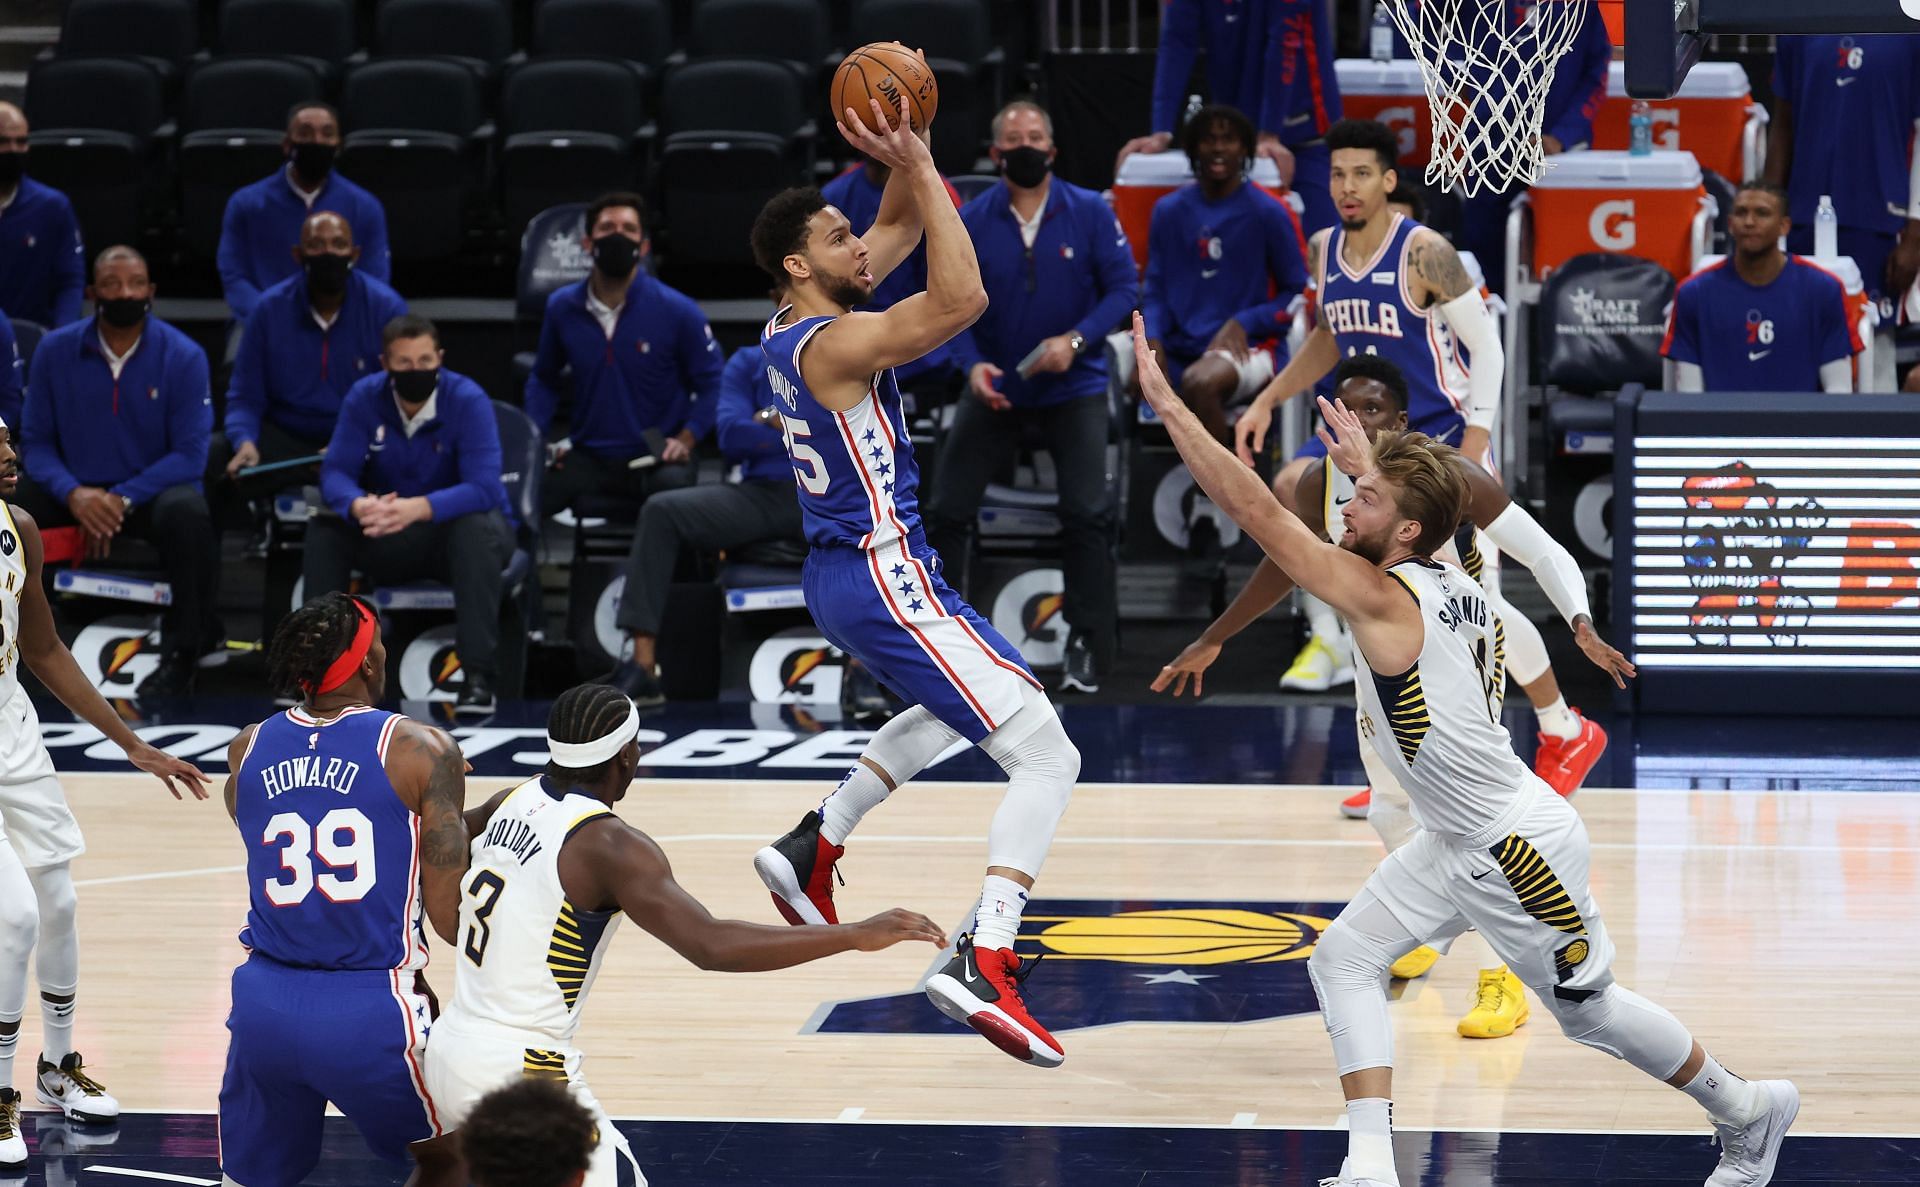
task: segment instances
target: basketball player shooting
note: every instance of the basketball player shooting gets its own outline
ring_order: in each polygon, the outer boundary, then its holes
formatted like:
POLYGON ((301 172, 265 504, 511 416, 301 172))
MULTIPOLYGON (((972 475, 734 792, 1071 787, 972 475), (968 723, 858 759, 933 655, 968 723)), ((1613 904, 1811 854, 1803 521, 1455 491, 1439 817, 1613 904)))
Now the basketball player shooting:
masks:
POLYGON ((1079 773, 1079 756, 1019 652, 945 583, 939 555, 927 545, 917 507, 917 469, 892 368, 923 356, 971 325, 987 302, 972 244, 924 142, 909 129, 905 101, 891 130, 877 101, 867 122, 845 109, 838 128, 851 145, 891 170, 879 214, 863 240, 816 189, 792 189, 770 199, 752 230, 756 258, 793 301, 767 324, 761 340, 795 472, 810 550, 802 579, 810 613, 825 638, 913 706, 882 727, 838 787, 792 831, 756 855, 755 868, 791 924, 834 923, 833 870, 861 817, 963 738, 980 746, 1008 773, 1011 782, 990 826, 987 867, 970 937, 962 935, 953 958, 926 986, 932 1004, 1017 1059, 1047 1068, 1064 1062, 1064 1050, 1024 1006, 1020 989, 1031 970, 1013 950, 1020 917, 1079 773), (929 287, 881 312, 853 312, 918 243, 925 228, 929 287))
MULTIPOLYGON (((84 851, 81 833, 58 782, 35 709, 17 676, 21 660, 62 704, 120 748, 135 767, 158 777, 178 800, 183 786, 198 799, 207 799, 207 778, 196 766, 142 742, 91 684, 59 637, 42 582, 43 543, 35 520, 24 511, 0 502, 0 1171, 24 1166, 28 1154, 18 1119, 21 1095, 13 1086, 13 1068, 26 995, 29 957, 37 961, 44 1045, 37 1061, 35 1083, 39 1099, 78 1123, 111 1123, 119 1116, 117 1101, 89 1074, 72 1042, 79 969, 76 896, 69 863, 84 851)), ((11 499, 19 486, 19 465, 7 425, 0 421, 0 499, 11 499)))
POLYGON ((1748 1081, 1724 1069, 1669 1012, 1615 982, 1610 969, 1615 949, 1588 889, 1589 840, 1578 814, 1515 756, 1499 718, 1496 682, 1489 677, 1496 619, 1481 590, 1457 570, 1431 558, 1458 525, 1469 492, 1454 449, 1417 432, 1382 433, 1373 444, 1373 464, 1342 511, 1337 545, 1320 539, 1204 428, 1165 380, 1136 313, 1134 339, 1142 389, 1201 488, 1299 585, 1323 598, 1352 625, 1362 736, 1408 792, 1417 831, 1385 860, 1317 942, 1308 968, 1332 1042, 1350 1121, 1348 1157, 1330 1187, 1399 1187, 1391 1146, 1392 1029, 1384 986, 1388 966, 1431 938, 1471 925, 1553 1014, 1568 1037, 1624 1060, 1692 1096, 1710 1115, 1723 1153, 1707 1187, 1757 1187, 1771 1179, 1783 1136, 1799 1110, 1799 1092, 1789 1080, 1748 1081))

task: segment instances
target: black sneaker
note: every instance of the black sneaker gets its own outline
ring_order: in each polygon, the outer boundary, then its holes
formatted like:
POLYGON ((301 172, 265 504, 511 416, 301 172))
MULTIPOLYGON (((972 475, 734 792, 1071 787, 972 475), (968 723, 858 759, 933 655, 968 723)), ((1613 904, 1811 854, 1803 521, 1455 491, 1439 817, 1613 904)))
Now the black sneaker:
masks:
POLYGON ((661 686, 653 674, 631 659, 623 659, 602 682, 617 688, 628 696, 636 706, 643 708, 663 704, 667 699, 661 686))
POLYGON ((881 685, 863 663, 850 657, 843 669, 841 703, 842 714, 861 722, 884 721, 894 716, 894 707, 881 685))
POLYGON ((808 813, 792 831, 756 853, 753 862, 755 870, 772 895, 776 908, 791 925, 839 923, 832 895, 837 862, 844 853, 844 847, 831 844, 821 836, 822 817, 818 809, 808 813))
POLYGON ((1091 694, 1098 692, 1100 685, 1099 675, 1092 651, 1085 637, 1077 633, 1070 636, 1064 659, 1064 670, 1060 686, 1061 691, 1078 691, 1091 694))
POLYGON ((190 695, 193 691, 198 668, 197 657, 184 654, 168 654, 163 656, 158 667, 137 686, 136 696, 140 698, 163 698, 190 695))
POLYGON ((497 698, 492 688, 490 679, 469 672, 459 692, 454 711, 457 716, 489 716, 497 711, 497 698))
POLYGON ((227 637, 223 634, 214 641, 196 660, 196 666, 201 669, 224 666, 231 658, 232 650, 227 637))

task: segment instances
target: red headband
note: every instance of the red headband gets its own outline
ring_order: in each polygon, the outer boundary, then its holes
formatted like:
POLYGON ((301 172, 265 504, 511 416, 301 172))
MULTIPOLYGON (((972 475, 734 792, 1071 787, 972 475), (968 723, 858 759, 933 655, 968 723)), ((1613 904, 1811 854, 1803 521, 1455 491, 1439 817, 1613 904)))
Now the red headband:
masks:
POLYGON ((370 650, 377 626, 376 616, 359 600, 354 598, 353 604, 360 618, 352 641, 345 651, 326 669, 317 685, 305 682, 305 691, 310 695, 319 695, 334 691, 346 682, 355 672, 370 650))

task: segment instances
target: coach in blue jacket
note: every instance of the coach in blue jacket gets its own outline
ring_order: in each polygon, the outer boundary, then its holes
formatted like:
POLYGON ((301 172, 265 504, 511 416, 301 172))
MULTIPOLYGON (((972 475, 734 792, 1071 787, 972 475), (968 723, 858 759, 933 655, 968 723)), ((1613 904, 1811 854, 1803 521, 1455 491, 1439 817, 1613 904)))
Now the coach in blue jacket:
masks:
POLYGON ((84 532, 89 556, 106 556, 115 537, 127 535, 156 545, 173 595, 162 619, 163 662, 138 688, 141 697, 189 693, 199 660, 219 642, 215 597, 218 569, 216 538, 201 482, 208 455, 211 421, 208 361, 202 349, 183 333, 149 314, 155 290, 144 258, 129 246, 106 249, 96 260, 91 290, 97 316, 50 332, 36 350, 22 429, 26 472, 18 502, 46 528, 78 525, 84 532))
POLYGON ((22 111, 14 104, 0 102, 0 309, 12 318, 34 321, 50 329, 80 318, 84 276, 84 247, 78 220, 65 194, 27 178, 29 125, 22 111))
POLYGON ((968 376, 968 396, 961 399, 944 443, 926 512, 930 539, 963 586, 969 538, 983 492, 999 462, 1016 446, 1023 424, 1036 424, 1056 465, 1064 549, 1064 613, 1071 626, 1063 687, 1093 692, 1111 660, 1116 620, 1113 494, 1106 475, 1108 370, 1102 341, 1139 301, 1138 277, 1126 235, 1100 195, 1050 176, 1054 151, 1050 117, 1038 105, 1018 100, 994 116, 992 154, 1003 180, 965 205, 960 213, 974 244, 989 305, 982 317, 954 342, 954 358, 968 376))
MULTIPOLYGON (((293 254, 300 271, 268 288, 246 323, 231 377, 224 422, 231 458, 224 468, 230 477, 244 467, 321 454, 332 435, 345 396, 355 383, 380 371, 384 328, 408 309, 394 289, 357 267, 362 255, 347 219, 333 212, 319 212, 305 219, 293 254)), ((276 472, 287 478, 266 482, 263 490, 311 480, 309 470, 298 468, 276 472)))
POLYGON ((564 436, 554 425, 567 370, 571 370, 572 402, 566 432, 571 446, 555 460, 543 491, 543 514, 556 513, 585 493, 609 493, 644 499, 659 490, 689 485, 694 478, 691 449, 711 428, 724 356, 698 304, 649 275, 643 264, 645 241, 639 195, 615 192, 598 198, 586 211, 586 246, 594 262, 588 278, 553 292, 545 311, 534 368, 525 386, 525 409, 550 442, 564 436), (653 462, 635 468, 631 463, 650 456, 653 462))
POLYGON ((347 394, 321 469, 322 496, 332 515, 317 515, 308 524, 304 570, 307 597, 348 589, 351 572, 357 568, 377 583, 432 579, 451 585, 455 598, 456 646, 466 678, 455 709, 460 714, 493 712, 502 571, 512 552, 511 508, 501 479, 502 453, 492 402, 474 380, 444 368, 437 328, 426 318, 409 315, 396 319, 384 329, 383 371, 360 380, 347 394))
POLYGON ((269 287, 300 272, 300 266, 288 251, 300 242, 302 224, 315 211, 331 211, 342 215, 357 233, 362 253, 357 267, 384 282, 390 278, 390 261, 384 208, 375 196, 333 171, 342 136, 338 115, 330 105, 312 100, 292 109, 283 145, 288 164, 268 176, 233 193, 225 210, 216 260, 226 300, 235 320, 244 322, 269 287))
POLYGON ((738 468, 737 482, 703 484, 659 493, 644 503, 626 564, 626 581, 616 620, 631 641, 633 652, 619 663, 611 681, 641 705, 664 700, 657 678, 655 646, 676 564, 683 548, 709 552, 778 539, 806 546, 792 463, 788 459, 762 348, 756 342, 733 353, 723 370, 716 410, 717 441, 729 466, 738 468))

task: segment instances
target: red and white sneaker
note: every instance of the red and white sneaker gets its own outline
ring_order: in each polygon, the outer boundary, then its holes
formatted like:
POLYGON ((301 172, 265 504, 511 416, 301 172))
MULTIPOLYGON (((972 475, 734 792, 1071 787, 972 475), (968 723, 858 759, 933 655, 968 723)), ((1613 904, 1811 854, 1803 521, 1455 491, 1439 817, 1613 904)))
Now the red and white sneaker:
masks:
POLYGON ((976 949, 970 936, 961 936, 954 958, 925 984, 928 998, 943 1014, 974 1029, 995 1046, 1016 1059, 1044 1068, 1059 1067, 1065 1060, 1064 1048, 1027 1011, 1019 989, 1039 961, 1025 961, 1009 949, 976 949))
POLYGON ((1369 815, 1371 787, 1367 787, 1341 801, 1340 808, 1341 815, 1350 819, 1364 819, 1369 815))
POLYGON ((1563 797, 1569 796, 1578 788, 1605 751, 1609 738, 1602 727, 1582 716, 1575 708, 1572 712, 1581 723, 1581 731, 1574 739, 1562 739, 1542 733, 1538 734, 1539 744, 1534 764, 1535 772, 1563 797))
POLYGON ((754 869, 771 893, 776 908, 791 925, 838 924, 833 895, 836 862, 844 855, 844 847, 828 843, 820 834, 822 817, 817 810, 809 812, 794 829, 754 855, 754 869))

